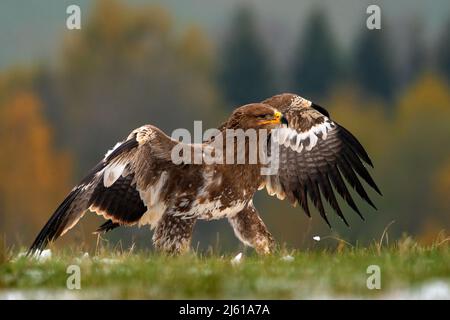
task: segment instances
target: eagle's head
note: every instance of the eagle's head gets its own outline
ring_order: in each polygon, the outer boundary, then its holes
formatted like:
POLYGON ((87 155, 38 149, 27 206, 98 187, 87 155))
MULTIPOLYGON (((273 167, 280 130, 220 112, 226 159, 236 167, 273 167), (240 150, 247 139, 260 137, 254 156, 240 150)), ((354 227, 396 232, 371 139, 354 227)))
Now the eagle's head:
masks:
POLYGON ((269 130, 278 127, 282 124, 287 124, 287 120, 280 111, 274 108, 269 105, 261 103, 251 103, 238 108, 233 112, 231 116, 227 122, 227 128, 232 129, 241 129, 245 130, 250 129, 265 129, 269 130))

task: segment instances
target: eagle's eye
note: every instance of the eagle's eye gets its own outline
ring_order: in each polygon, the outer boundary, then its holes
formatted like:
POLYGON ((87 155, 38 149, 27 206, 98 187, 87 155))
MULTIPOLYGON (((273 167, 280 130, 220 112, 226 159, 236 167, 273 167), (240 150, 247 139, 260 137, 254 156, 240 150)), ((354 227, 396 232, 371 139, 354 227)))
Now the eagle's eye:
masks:
POLYGON ((267 120, 272 119, 273 115, 274 114, 262 114, 255 116, 259 119, 263 119, 267 120))
POLYGON ((280 111, 274 111, 273 113, 269 113, 258 115, 256 115, 259 125, 277 125, 282 123, 282 119, 283 117, 280 111))

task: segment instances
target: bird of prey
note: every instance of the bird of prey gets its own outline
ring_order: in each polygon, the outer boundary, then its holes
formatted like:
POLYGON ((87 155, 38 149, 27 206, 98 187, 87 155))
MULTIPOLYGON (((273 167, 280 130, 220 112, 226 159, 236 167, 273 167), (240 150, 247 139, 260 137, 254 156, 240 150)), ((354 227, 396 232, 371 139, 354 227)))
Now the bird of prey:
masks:
MULTIPOLYGON (((274 246, 274 239, 259 215, 252 200, 258 190, 266 188, 268 193, 297 204, 310 216, 310 201, 315 206, 324 220, 329 223, 324 207, 324 197, 336 214, 347 224, 336 197, 335 190, 359 216, 363 218, 351 195, 349 185, 361 197, 375 208, 360 180, 364 180, 368 185, 381 194, 366 168, 366 164, 373 167, 371 160, 363 147, 349 131, 332 120, 325 109, 295 94, 286 93, 271 97, 260 103, 249 104, 236 109, 218 129, 221 133, 231 129, 267 129, 269 133, 265 146, 278 145, 279 167, 275 175, 261 175, 262 163, 258 161, 254 164, 200 163, 174 163, 170 152, 182 142, 172 139, 154 126, 146 125, 134 130, 126 139, 115 146, 68 195, 55 211, 38 235, 28 253, 40 252, 50 243, 72 228, 89 209, 108 220, 98 228, 96 232, 106 232, 119 226, 148 225, 154 230, 153 243, 157 250, 172 254, 179 254, 189 250, 194 225, 197 219, 212 219, 227 218, 239 240, 262 254, 272 253, 274 246)), ((213 143, 212 139, 201 144, 206 147, 213 143)), ((269 147, 263 149, 269 152, 269 147)))

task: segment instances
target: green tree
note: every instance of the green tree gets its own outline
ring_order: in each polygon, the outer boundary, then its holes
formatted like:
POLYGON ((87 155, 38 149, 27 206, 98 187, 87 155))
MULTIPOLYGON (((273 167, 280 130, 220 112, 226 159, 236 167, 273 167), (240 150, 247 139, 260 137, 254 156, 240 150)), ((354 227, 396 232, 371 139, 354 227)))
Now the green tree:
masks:
POLYGON ((427 64, 427 51, 425 45, 423 25, 419 17, 416 17, 408 23, 408 30, 406 33, 406 49, 403 55, 404 68, 400 77, 401 87, 403 88, 414 83, 429 66, 427 64))
POLYGON ((450 84, 450 19, 444 29, 438 43, 437 48, 437 67, 439 73, 446 77, 447 80, 450 84))
POLYGON ((292 72, 292 84, 294 91, 312 99, 313 100, 320 96, 330 93, 331 87, 335 84, 336 80, 339 76, 339 51, 334 40, 334 36, 328 22, 326 14, 323 10, 315 9, 309 17, 303 34, 297 45, 296 53, 294 57, 292 72))
POLYGON ((230 108, 240 105, 252 102, 260 101, 274 94, 274 76, 270 58, 266 49, 263 44, 263 40, 257 32, 253 15, 249 7, 239 7, 236 12, 232 22, 232 26, 228 37, 223 46, 223 61, 220 74, 224 95, 230 108))
POLYGON ((391 59, 392 55, 392 51, 390 50, 386 36, 386 29, 376 30, 370 30, 364 29, 357 40, 352 59, 353 65, 354 80, 360 85, 365 94, 372 96, 379 97, 390 103, 394 97, 395 87, 394 89, 395 82, 391 59))

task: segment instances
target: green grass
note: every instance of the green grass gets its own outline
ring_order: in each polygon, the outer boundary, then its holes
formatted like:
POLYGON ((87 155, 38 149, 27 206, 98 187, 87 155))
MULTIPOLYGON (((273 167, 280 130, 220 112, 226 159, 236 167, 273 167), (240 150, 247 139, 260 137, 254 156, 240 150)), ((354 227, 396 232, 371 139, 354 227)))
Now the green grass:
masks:
POLYGON ((447 241, 427 247, 419 246, 408 238, 389 247, 371 246, 367 248, 353 248, 342 245, 332 250, 289 252, 294 259, 288 262, 282 258, 288 253, 280 252, 268 257, 259 257, 248 251, 244 256, 240 264, 234 265, 230 262, 233 256, 224 256, 192 254, 180 257, 171 257, 145 252, 121 252, 104 249, 99 255, 81 258, 81 253, 55 253, 51 259, 39 262, 35 259, 18 258, 16 253, 9 252, 5 254, 0 265, 0 298, 115 298, 139 298, 162 299, 168 298, 245 299, 250 298, 279 299, 330 298, 359 297, 364 298, 383 298, 400 291, 413 291, 420 286, 433 281, 443 282, 450 286, 450 247, 447 241), (79 265, 81 272, 81 290, 70 290, 66 289, 67 267, 73 264, 79 265), (378 265, 381 270, 381 290, 368 290, 366 284, 367 275, 366 270, 369 265, 378 265))

